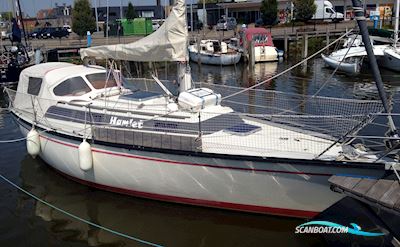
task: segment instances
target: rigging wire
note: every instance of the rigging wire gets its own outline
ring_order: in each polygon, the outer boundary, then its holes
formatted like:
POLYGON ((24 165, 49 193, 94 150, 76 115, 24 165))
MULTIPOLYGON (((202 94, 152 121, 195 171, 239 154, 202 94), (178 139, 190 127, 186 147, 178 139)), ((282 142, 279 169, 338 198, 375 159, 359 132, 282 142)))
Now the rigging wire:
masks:
MULTIPOLYGON (((325 81, 321 87, 312 95, 311 94, 311 98, 313 98, 319 94, 331 80, 339 68, 342 63, 349 52, 355 41, 357 37, 357 35, 355 35, 345 54, 341 60, 340 60, 338 65, 325 81)), ((295 110, 295 109, 305 105, 307 103, 304 101, 295 107, 289 110, 285 110, 280 113, 284 113, 288 111, 292 111, 295 110)))
POLYGON ((350 29, 349 31, 342 35, 331 43, 325 46, 325 47, 313 54, 301 61, 292 66, 285 70, 273 76, 250 87, 244 89, 240 91, 224 97, 221 99, 224 100, 232 97, 250 90, 266 83, 292 70, 307 61, 313 58, 321 53, 326 49, 330 47, 353 31, 353 29, 350 29))

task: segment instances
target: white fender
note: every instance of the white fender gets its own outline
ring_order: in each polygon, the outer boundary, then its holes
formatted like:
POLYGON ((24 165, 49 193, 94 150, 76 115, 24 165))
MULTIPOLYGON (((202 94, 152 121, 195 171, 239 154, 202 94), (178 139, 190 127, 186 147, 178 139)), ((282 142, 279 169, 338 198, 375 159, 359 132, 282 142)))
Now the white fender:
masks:
POLYGON ((33 128, 32 128, 27 135, 26 141, 26 145, 28 153, 34 158, 40 153, 40 140, 39 133, 33 128))
POLYGON ((78 152, 79 150, 79 165, 82 170, 87 171, 93 168, 93 160, 91 148, 90 144, 85 140, 83 140, 79 147, 78 152))
POLYGON ((169 103, 167 106, 168 111, 170 112, 174 112, 178 110, 178 105, 175 103, 169 103))

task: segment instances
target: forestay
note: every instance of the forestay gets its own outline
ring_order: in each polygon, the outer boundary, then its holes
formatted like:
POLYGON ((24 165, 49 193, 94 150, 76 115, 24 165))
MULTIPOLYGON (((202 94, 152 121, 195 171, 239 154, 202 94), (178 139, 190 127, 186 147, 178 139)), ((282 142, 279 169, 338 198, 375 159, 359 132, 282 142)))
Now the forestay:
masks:
POLYGON ((187 38, 188 36, 186 20, 186 6, 184 0, 177 0, 169 16, 161 27, 153 33, 135 42, 127 44, 107 45, 82 49, 80 50, 81 58, 89 57, 118 60, 131 61, 141 61, 145 62, 158 61, 188 61, 187 46, 187 38))

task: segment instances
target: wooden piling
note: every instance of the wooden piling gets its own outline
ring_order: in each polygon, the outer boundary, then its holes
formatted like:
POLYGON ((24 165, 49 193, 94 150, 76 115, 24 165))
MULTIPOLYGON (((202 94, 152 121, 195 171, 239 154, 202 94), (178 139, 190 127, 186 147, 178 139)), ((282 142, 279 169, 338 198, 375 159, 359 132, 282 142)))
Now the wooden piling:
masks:
MULTIPOLYGON (((326 32, 326 44, 327 46, 330 42, 329 26, 330 25, 327 25, 326 32)), ((326 52, 329 52, 329 48, 327 48, 326 52)))
POLYGON ((248 53, 248 49, 249 45, 247 42, 247 39, 244 33, 242 38, 243 42, 243 53, 244 61, 247 62, 249 61, 248 53))
POLYGON ((288 57, 288 37, 286 29, 284 31, 284 58, 287 59, 288 57))
POLYGON ((249 45, 249 52, 248 50, 249 56, 249 66, 252 70, 254 68, 255 64, 255 45, 253 40, 252 40, 249 45))
POLYGON ((200 55, 201 57, 200 51, 201 47, 200 46, 201 38, 200 40, 199 36, 197 36, 197 42, 196 40, 197 48, 197 56, 198 54, 197 61, 198 64, 201 68, 201 62, 200 55))
POLYGON ((308 35, 309 34, 305 33, 303 35, 303 53, 302 55, 303 59, 307 57, 308 55, 308 35))

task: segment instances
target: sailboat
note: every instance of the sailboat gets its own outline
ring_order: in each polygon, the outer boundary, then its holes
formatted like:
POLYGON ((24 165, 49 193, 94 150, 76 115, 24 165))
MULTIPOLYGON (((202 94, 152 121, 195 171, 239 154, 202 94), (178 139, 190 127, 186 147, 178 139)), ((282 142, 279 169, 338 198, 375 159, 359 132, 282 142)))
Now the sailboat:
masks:
POLYGON ((110 191, 157 200, 257 213, 306 218, 311 218, 341 199, 343 195, 332 192, 329 188, 328 178, 334 174, 342 174, 380 178, 393 172, 393 165, 398 163, 389 155, 397 149, 395 144, 388 150, 373 150, 362 144, 363 136, 358 135, 359 131, 372 124, 385 108, 384 101, 331 98, 255 89, 247 89, 201 83, 196 88, 192 82, 188 65, 186 8, 184 0, 177 0, 167 20, 157 31, 134 43, 100 46, 82 49, 81 56, 85 62, 88 58, 108 59, 109 63, 108 69, 93 65, 76 65, 65 63, 44 63, 25 69, 21 74, 17 90, 6 89, 11 104, 10 109, 22 132, 27 138, 27 150, 30 155, 37 156, 65 176, 83 184, 110 191), (176 62, 178 68, 177 81, 179 85, 179 94, 173 94, 154 74, 151 80, 141 80, 159 85, 159 90, 150 91, 142 90, 128 84, 115 64, 114 60, 142 61, 146 62, 159 61, 176 62))
MULTIPOLYGON (((23 19, 21 15, 21 9, 20 5, 19 0, 16 0, 15 4, 18 10, 17 13, 14 13, 16 17, 11 20, 12 24, 12 34, 10 35, 11 45, 5 45, 1 47, 2 51, 0 55, 0 83, 13 83, 17 82, 20 74, 23 69, 34 64, 35 62, 35 52, 30 45, 28 45, 25 34, 23 19), (25 46, 22 42, 21 31, 18 23, 18 19, 20 19, 24 34, 25 46)), ((38 62, 42 62, 44 56, 38 56, 38 62)))
MULTIPOLYGON (((342 49, 335 51, 328 55, 320 54, 326 65, 334 69, 351 74, 357 74, 360 72, 364 59, 367 55, 364 44, 361 39, 361 35, 351 35, 345 42, 342 49)), ((386 44, 380 45, 376 45, 372 44, 375 56, 380 57, 384 57, 384 51, 390 46, 386 44)))
MULTIPOLYGON (((339 50, 332 53, 328 56, 322 54, 322 58, 329 67, 336 68, 341 71, 353 74, 359 73, 365 56, 367 55, 363 44, 359 36, 357 36, 353 42, 353 37, 350 37, 345 44, 344 48, 339 50)), ((399 7, 400 1, 397 0, 396 7, 395 16, 395 20, 394 37, 393 44, 377 45, 373 45, 373 51, 377 59, 379 66, 395 71, 400 71, 400 50, 397 46, 398 41, 399 13, 399 7)))
POLYGON ((199 44, 193 44, 188 47, 190 59, 195 62, 200 62, 204 64, 215 65, 233 65, 239 62, 241 57, 241 53, 236 50, 229 48, 227 43, 223 41, 215 40, 201 40, 199 44))
POLYGON ((388 48, 383 51, 383 56, 378 59, 379 64, 383 67, 397 72, 400 72, 400 49, 397 45, 399 40, 398 32, 399 34, 399 11, 400 1, 398 0, 397 0, 396 5, 394 31, 394 36, 393 45, 388 47, 388 48))

